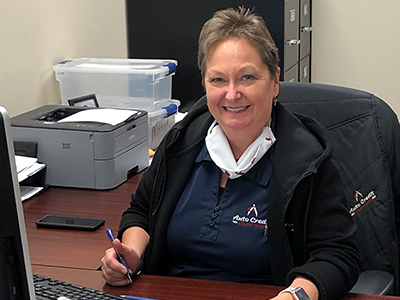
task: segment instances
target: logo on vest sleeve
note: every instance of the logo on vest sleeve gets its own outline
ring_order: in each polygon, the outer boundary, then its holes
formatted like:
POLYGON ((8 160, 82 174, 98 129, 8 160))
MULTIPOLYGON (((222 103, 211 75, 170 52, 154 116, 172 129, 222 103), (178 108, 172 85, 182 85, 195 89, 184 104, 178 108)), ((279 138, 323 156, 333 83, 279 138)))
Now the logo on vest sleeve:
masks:
POLYGON ((351 207, 349 211, 351 216, 353 216, 359 212, 369 203, 376 198, 376 195, 374 191, 369 192, 367 196, 364 197, 362 193, 359 191, 355 191, 354 198, 354 199, 356 203, 353 207, 351 207))

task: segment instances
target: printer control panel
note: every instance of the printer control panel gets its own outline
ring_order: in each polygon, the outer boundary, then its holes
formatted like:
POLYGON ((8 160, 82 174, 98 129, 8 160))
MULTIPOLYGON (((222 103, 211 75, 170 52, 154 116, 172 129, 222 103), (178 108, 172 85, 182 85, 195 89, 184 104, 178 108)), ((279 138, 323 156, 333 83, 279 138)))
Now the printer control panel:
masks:
POLYGON ((68 108, 69 109, 63 108, 60 108, 56 109, 41 115, 35 118, 36 121, 47 122, 57 122, 64 118, 72 115, 82 110, 83 109, 76 108, 78 109, 68 108))

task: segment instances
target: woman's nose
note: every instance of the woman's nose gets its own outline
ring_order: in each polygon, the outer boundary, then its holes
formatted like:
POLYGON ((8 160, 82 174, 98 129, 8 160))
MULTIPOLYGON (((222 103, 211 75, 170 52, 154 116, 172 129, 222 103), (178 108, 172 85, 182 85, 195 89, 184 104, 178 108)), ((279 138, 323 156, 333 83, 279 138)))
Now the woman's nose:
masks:
POLYGON ((225 96, 227 100, 235 100, 239 98, 240 97, 240 93, 236 84, 232 83, 230 83, 227 87, 226 96, 225 96))

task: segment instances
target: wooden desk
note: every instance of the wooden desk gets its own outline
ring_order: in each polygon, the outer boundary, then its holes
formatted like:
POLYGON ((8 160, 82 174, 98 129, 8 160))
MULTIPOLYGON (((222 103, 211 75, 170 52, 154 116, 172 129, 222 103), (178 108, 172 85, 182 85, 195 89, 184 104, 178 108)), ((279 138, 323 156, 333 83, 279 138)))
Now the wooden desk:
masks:
POLYGON ((148 298, 157 299, 191 300, 204 299, 217 299, 264 300, 274 296, 283 288, 279 287, 247 284, 242 284, 203 280, 197 280, 159 276, 141 275, 132 283, 125 287, 112 287, 104 282, 99 271, 77 270, 37 266, 33 266, 33 271, 46 276, 104 291, 116 295, 131 295, 148 298))
POLYGON ((31 261, 35 265, 41 265, 65 267, 94 270, 100 266, 100 260, 106 251, 111 245, 104 230, 109 227, 116 233, 122 213, 129 205, 131 193, 135 192, 142 173, 132 177, 122 185, 114 189, 106 191, 91 190, 55 187, 51 187, 42 194, 28 200, 23 203, 31 261), (99 218, 105 220, 105 225, 95 232, 70 230, 41 228, 36 227, 36 221, 47 214, 99 218))
MULTIPOLYGON (((217 299, 264 300, 274 297, 283 287, 249 284, 244 284, 202 280, 195 280, 169 277, 141 275, 131 284, 125 287, 113 287, 105 283, 100 272, 95 270, 100 266, 100 260, 106 249, 111 246, 105 232, 106 227, 117 230, 122 212, 128 207, 131 193, 135 193, 141 174, 131 177, 127 182, 113 190, 104 191, 51 187, 42 194, 27 201, 23 204, 33 272, 46 276, 103 291, 116 295, 124 294, 156 299, 192 300, 205 299, 217 299), (35 222, 46 214, 53 214, 100 218, 105 219, 105 226, 94 232, 37 228, 35 222)), ((343 300, 389 300, 400 299, 395 297, 355 294, 348 294, 343 300)))
MULTIPOLYGON (((158 276, 141 275, 132 283, 125 287, 112 287, 104 282, 99 271, 94 271, 74 269, 43 266, 33 266, 33 272, 68 282, 85 286, 112 294, 117 295, 130 295, 161 300, 200 300, 209 299, 265 300, 274 297, 283 287, 252 284, 236 283, 178 278, 158 276)), ((398 297, 357 294, 348 294, 341 300, 398 300, 398 297)))

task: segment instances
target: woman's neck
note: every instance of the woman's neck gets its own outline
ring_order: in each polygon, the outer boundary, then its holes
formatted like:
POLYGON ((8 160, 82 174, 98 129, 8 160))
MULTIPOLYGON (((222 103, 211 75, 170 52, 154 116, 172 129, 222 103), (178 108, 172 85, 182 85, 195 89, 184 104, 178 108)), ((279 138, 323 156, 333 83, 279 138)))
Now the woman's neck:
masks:
POLYGON ((249 146, 258 138, 261 133, 261 132, 252 135, 247 132, 234 132, 230 134, 229 133, 225 133, 226 137, 228 141, 234 157, 237 161, 238 160, 249 146))

